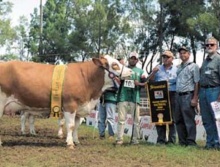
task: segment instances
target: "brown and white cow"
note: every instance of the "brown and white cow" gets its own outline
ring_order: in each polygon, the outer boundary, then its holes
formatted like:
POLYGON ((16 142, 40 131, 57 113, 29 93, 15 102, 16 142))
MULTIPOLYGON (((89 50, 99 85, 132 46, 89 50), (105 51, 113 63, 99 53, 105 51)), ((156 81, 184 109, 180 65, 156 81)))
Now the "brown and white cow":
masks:
MULTIPOLYGON (((113 73, 118 76, 127 77, 132 74, 132 70, 122 65, 115 59, 107 55, 100 58, 95 58, 91 61, 80 63, 69 63, 66 70, 62 96, 62 107, 66 124, 67 132, 66 142, 69 148, 74 148, 74 141, 78 141, 77 129, 79 125, 80 117, 84 117, 88 115, 91 110, 95 107, 99 100, 101 93, 106 89, 113 86, 113 80, 109 76, 109 72, 113 73)), ((36 113, 50 114, 50 98, 53 72, 55 65, 51 65, 29 62, 12 61, 10 62, 0 63, 0 119, 3 114, 12 115, 17 111, 33 111, 36 113)), ((1 145, 1 138, 0 143, 1 145)))

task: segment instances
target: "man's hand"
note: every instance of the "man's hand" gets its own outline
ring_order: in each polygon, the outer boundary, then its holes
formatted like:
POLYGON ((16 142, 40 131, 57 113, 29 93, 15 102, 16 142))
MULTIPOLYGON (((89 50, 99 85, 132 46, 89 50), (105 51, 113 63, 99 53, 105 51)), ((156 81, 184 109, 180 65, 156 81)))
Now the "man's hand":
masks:
POLYGON ((153 68, 152 72, 155 73, 158 71, 159 71, 159 70, 158 66, 157 66, 153 68))
POLYGON ((145 86, 145 83, 140 83, 139 81, 135 80, 134 81, 135 86, 145 86))
POLYGON ((220 102, 220 94, 217 99, 218 102, 220 102))
POLYGON ((191 105, 192 107, 196 107, 198 104, 198 98, 193 98, 191 101, 191 105))

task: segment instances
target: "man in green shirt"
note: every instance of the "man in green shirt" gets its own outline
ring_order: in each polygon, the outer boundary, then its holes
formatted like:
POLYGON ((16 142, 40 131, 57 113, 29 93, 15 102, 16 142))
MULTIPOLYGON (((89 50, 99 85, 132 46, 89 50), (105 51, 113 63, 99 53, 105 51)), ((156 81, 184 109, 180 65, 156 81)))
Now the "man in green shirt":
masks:
POLYGON ((140 110, 139 112, 140 94, 140 88, 145 85, 144 81, 145 79, 144 74, 143 76, 144 71, 136 66, 136 65, 138 61, 138 54, 134 52, 132 52, 129 57, 128 61, 129 65, 128 67, 132 69, 133 73, 131 77, 131 78, 124 80, 118 93, 118 120, 117 133, 117 137, 116 144, 119 145, 123 144, 123 140, 124 128, 126 119, 127 111, 130 112, 134 121, 133 124, 134 128, 131 129, 133 129, 133 133, 131 141, 131 144, 138 144, 139 132, 139 116, 140 110))

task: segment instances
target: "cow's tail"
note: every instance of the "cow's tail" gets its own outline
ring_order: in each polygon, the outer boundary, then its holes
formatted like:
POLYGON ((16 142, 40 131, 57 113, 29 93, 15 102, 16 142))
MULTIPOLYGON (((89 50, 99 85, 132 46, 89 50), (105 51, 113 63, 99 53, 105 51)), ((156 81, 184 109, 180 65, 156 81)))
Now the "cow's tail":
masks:
POLYGON ((4 105, 2 101, 0 101, 0 120, 3 115, 4 109, 4 105))
MULTIPOLYGON (((3 115, 3 110, 4 106, 2 102, 0 102, 0 120, 3 115)), ((0 146, 2 146, 1 135, 0 136, 0 146)))

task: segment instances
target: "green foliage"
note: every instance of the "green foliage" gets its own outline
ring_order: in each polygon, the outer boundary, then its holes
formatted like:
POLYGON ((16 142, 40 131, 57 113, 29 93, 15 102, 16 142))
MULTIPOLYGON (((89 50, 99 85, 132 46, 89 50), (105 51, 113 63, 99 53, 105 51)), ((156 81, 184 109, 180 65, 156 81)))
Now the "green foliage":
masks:
POLYGON ((8 17, 8 15, 11 11, 12 5, 12 3, 8 2, 0 2, 0 35, 1 33, 0 38, 0 46, 6 45, 5 44, 8 42, 10 42, 14 40, 16 36, 16 34, 13 28, 11 28, 11 21, 8 17))
POLYGON ((18 56, 12 53, 8 53, 10 54, 6 54, 0 55, 0 60, 3 61, 17 60, 18 58, 18 56))
POLYGON ((204 13, 199 13, 198 17, 194 18, 190 18, 186 20, 187 25, 188 24, 191 31, 195 31, 202 35, 203 36, 211 32, 213 32, 215 34, 217 33, 218 29, 217 29, 220 24, 219 20, 216 17, 216 16, 211 13, 206 12, 204 13))
MULTIPOLYGON (((40 61, 54 62, 58 59, 62 59, 64 61, 73 61, 77 58, 84 60, 90 57, 96 56, 103 53, 112 53, 121 41, 121 37, 130 32, 129 31, 128 20, 124 19, 121 14, 119 9, 121 4, 119 0, 115 1, 111 1, 103 0, 102 1, 80 0, 71 1, 67 0, 48 0, 45 5, 43 11, 43 22, 44 20, 43 29, 43 55, 40 55, 40 61)), ((38 46, 39 36, 39 17, 36 10, 32 16, 30 31, 31 42, 35 43, 35 45, 30 45, 30 52, 33 54, 38 55, 34 46, 38 46)))

